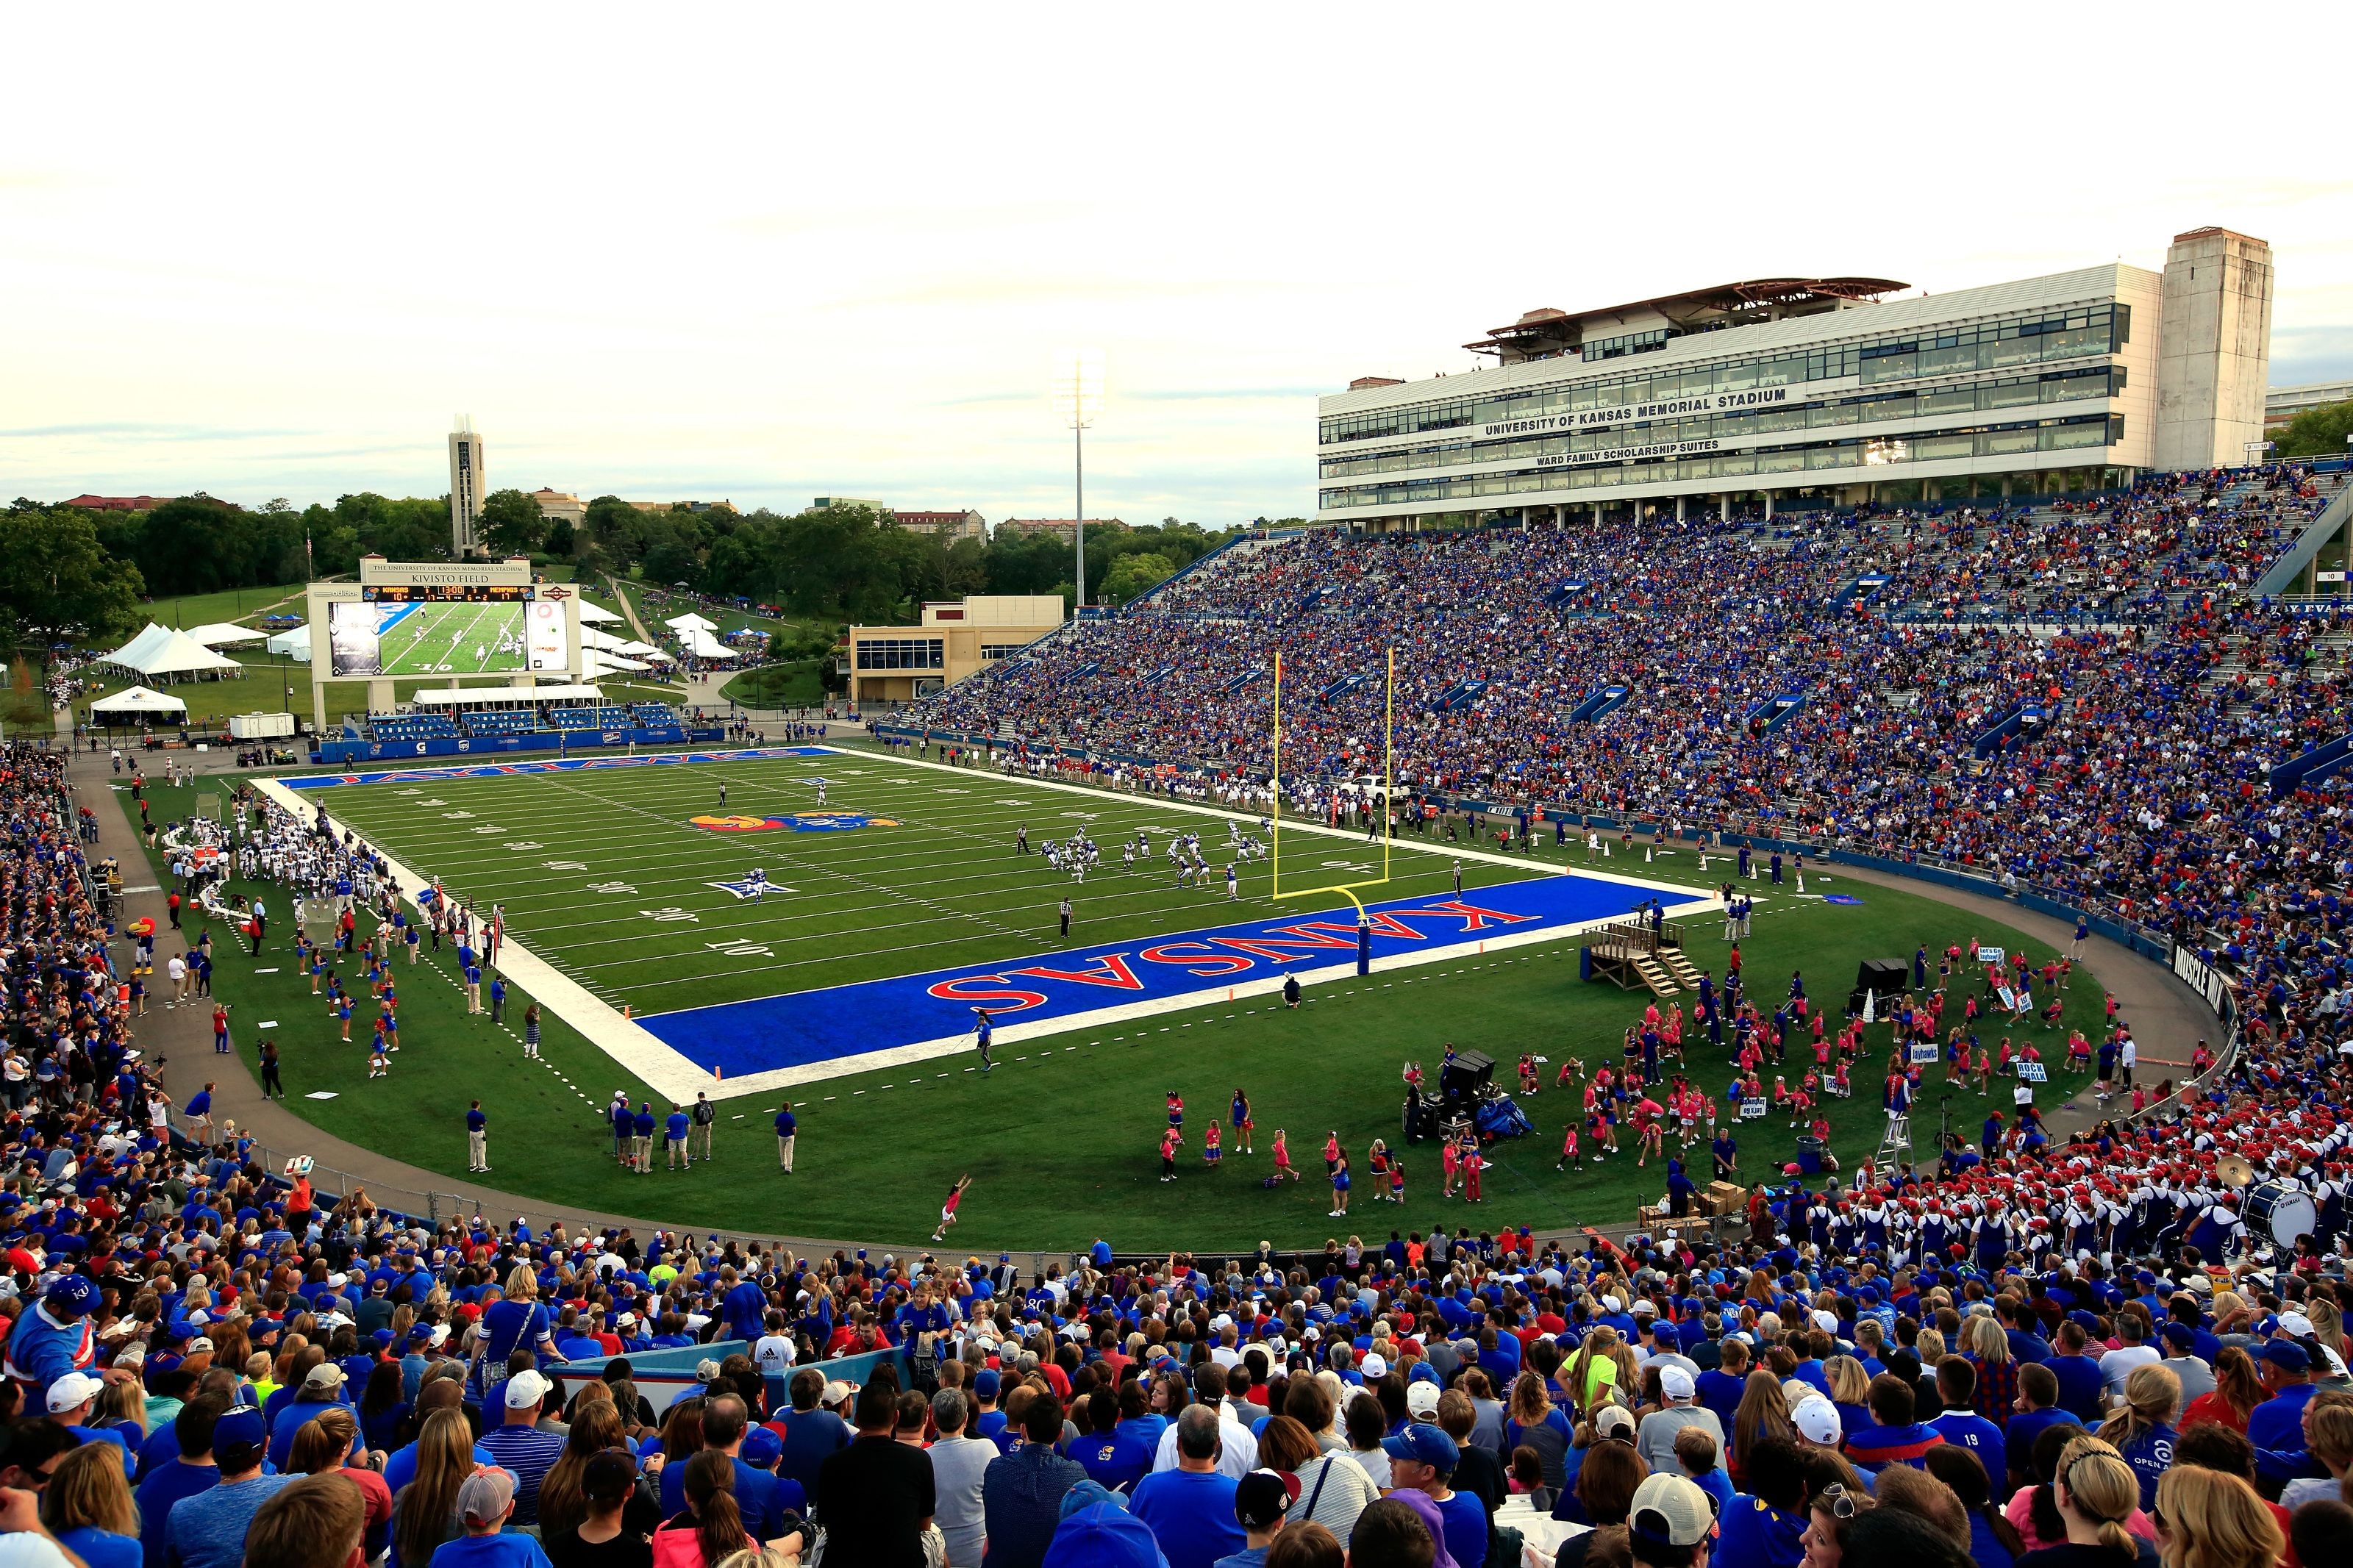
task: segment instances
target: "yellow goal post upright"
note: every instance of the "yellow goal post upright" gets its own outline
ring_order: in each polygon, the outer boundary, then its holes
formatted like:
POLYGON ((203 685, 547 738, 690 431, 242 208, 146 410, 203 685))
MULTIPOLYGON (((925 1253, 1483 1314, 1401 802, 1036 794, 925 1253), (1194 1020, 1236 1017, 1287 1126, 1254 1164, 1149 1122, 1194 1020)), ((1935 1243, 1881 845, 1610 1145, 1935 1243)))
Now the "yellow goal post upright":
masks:
POLYGON ((1283 661, 1280 652, 1274 658, 1271 726, 1271 898, 1277 900, 1323 897, 1336 894, 1346 898, 1358 913, 1357 973, 1369 973, 1371 921, 1357 890, 1389 884, 1396 825, 1394 796, 1394 716, 1395 648, 1385 649, 1382 793, 1376 807, 1382 847, 1380 876, 1304 888, 1283 889, 1281 881, 1282 766, 1282 700, 1283 661))

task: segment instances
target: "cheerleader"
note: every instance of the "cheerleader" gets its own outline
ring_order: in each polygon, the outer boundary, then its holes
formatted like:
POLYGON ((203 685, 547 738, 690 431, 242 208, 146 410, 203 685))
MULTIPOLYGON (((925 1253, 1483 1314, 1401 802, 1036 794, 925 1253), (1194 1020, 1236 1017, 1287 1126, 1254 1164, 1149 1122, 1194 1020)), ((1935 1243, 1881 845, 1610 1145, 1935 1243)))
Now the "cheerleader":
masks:
POLYGON ((1213 1168, 1220 1163, 1222 1152, 1220 1127, 1213 1121, 1207 1125, 1202 1157, 1204 1164, 1213 1168))
POLYGON ((1578 1128, 1577 1121, 1573 1119, 1564 1124, 1564 1140, 1560 1157, 1556 1165, 1556 1172, 1566 1170, 1572 1163, 1581 1168, 1581 1161, 1578 1150, 1578 1128))
POLYGON ((1390 1161, 1388 1175, 1389 1201, 1401 1205, 1404 1202, 1405 1178, 1401 1159, 1390 1161))
POLYGON ((1246 1154, 1255 1153, 1252 1140, 1254 1125, 1250 1100, 1241 1089, 1238 1088, 1234 1090, 1229 1109, 1229 1113, 1235 1137, 1240 1142, 1246 1154))
POLYGON ((1454 1197, 1459 1174, 1460 1152, 1452 1138, 1448 1138, 1442 1144, 1440 1152, 1442 1175, 1441 1197, 1448 1198, 1454 1197))
POLYGON ((1292 1162, 1287 1146, 1287 1138, 1283 1130, 1278 1129, 1275 1133, 1272 1147, 1274 1177, 1278 1182, 1286 1175, 1294 1182, 1301 1179, 1292 1162))

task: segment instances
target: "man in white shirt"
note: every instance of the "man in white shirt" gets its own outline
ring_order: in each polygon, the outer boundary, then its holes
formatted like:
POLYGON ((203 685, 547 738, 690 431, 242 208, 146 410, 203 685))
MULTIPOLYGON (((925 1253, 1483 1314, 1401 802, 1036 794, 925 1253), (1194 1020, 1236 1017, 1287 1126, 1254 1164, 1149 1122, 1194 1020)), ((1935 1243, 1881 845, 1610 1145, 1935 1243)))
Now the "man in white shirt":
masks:
POLYGON ((2141 1319, 2132 1314, 2119 1314, 2116 1321, 2121 1348, 2105 1352, 2099 1359, 2105 1399, 2110 1405, 2122 1404, 2126 1380, 2135 1368, 2162 1360, 2158 1350, 2145 1343, 2141 1319))
MULTIPOLYGON (((1251 1432, 1233 1418, 1224 1400, 1229 1388, 1225 1370, 1212 1362, 1197 1368, 1193 1379, 1196 1402, 1217 1410, 1221 1447, 1217 1464, 1218 1472, 1238 1480, 1258 1466, 1258 1441, 1251 1432)), ((1177 1469, 1177 1422, 1172 1420, 1163 1434, 1155 1454, 1154 1473, 1177 1469)))

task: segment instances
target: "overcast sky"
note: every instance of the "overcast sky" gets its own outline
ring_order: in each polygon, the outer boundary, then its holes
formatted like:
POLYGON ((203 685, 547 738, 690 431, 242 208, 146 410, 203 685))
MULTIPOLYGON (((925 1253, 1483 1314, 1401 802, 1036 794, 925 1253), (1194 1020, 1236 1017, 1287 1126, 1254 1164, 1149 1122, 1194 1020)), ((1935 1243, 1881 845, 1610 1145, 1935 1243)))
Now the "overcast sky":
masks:
POLYGON ((1219 524, 1312 510, 1314 398, 1358 376, 1469 369, 1461 343, 1534 306, 1589 307, 1747 276, 1875 274, 1940 291, 2116 259, 2157 268, 2173 233, 2215 223, 2268 238, 2278 260, 2273 383, 2353 373, 2353 181, 2332 83, 2299 63, 2295 42, 2347 36, 2338 5, 2265 6, 2242 26, 2180 11, 2042 5, 1814 15, 1694 4, 1596 24, 1584 6, 849 7, 841 20, 802 6, 10 7, 0 37, 13 67, 0 101, 0 497, 204 490, 243 501, 446 491, 445 433, 461 410, 485 433, 492 485, 798 508, 820 493, 1020 516, 1070 514, 1070 440, 1046 400, 1056 352, 1083 343, 1105 352, 1109 404, 1089 440, 1089 513, 1219 524))

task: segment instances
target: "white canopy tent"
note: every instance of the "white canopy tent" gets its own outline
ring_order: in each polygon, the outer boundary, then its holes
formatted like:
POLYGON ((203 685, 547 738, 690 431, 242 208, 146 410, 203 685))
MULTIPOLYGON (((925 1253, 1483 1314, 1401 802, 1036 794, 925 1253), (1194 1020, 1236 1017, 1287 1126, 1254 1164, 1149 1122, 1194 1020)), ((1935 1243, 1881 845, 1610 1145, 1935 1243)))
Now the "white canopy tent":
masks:
POLYGON ((623 623, 626 617, 583 598, 578 601, 578 615, 584 625, 597 625, 623 623))
POLYGON ((642 641, 634 640, 622 644, 611 650, 628 657, 664 663, 674 662, 670 655, 660 649, 642 641))
POLYGON ((644 672, 651 668, 647 663, 611 652, 589 648, 583 651, 583 674, 591 678, 604 672, 644 672))
POLYGON ((697 631, 707 633, 717 631, 717 623, 689 611, 684 615, 666 620, 664 625, 683 635, 697 631))
POLYGON ((187 637, 208 648, 244 644, 264 640, 265 634, 258 629, 231 623, 210 623, 187 629, 187 637))
POLYGON ((201 645, 183 631, 170 630, 164 642, 130 666, 143 676, 178 675, 242 671, 242 665, 201 645))
POLYGON ((91 710, 96 715, 155 716, 170 714, 185 714, 187 706, 182 699, 139 686, 133 686, 90 704, 91 710))
POLYGON ((172 634, 170 629, 151 622, 123 646, 101 657, 100 663, 132 668, 138 668, 141 660, 168 641, 172 634))
POLYGON ((625 638, 588 626, 583 626, 579 634, 584 647, 602 652, 623 652, 630 646, 625 638))
POLYGON ((733 660, 742 657, 739 652, 719 642, 703 630, 689 630, 681 633, 681 647, 690 654, 697 658, 714 660, 733 660))
POLYGON ((297 662, 309 663, 311 657, 311 627, 307 623, 291 630, 270 637, 264 646, 269 653, 286 656, 297 662))
POLYGON ((129 670, 143 678, 181 675, 242 673, 243 666, 201 645, 185 632, 152 624, 123 647, 103 657, 100 662, 129 670))

